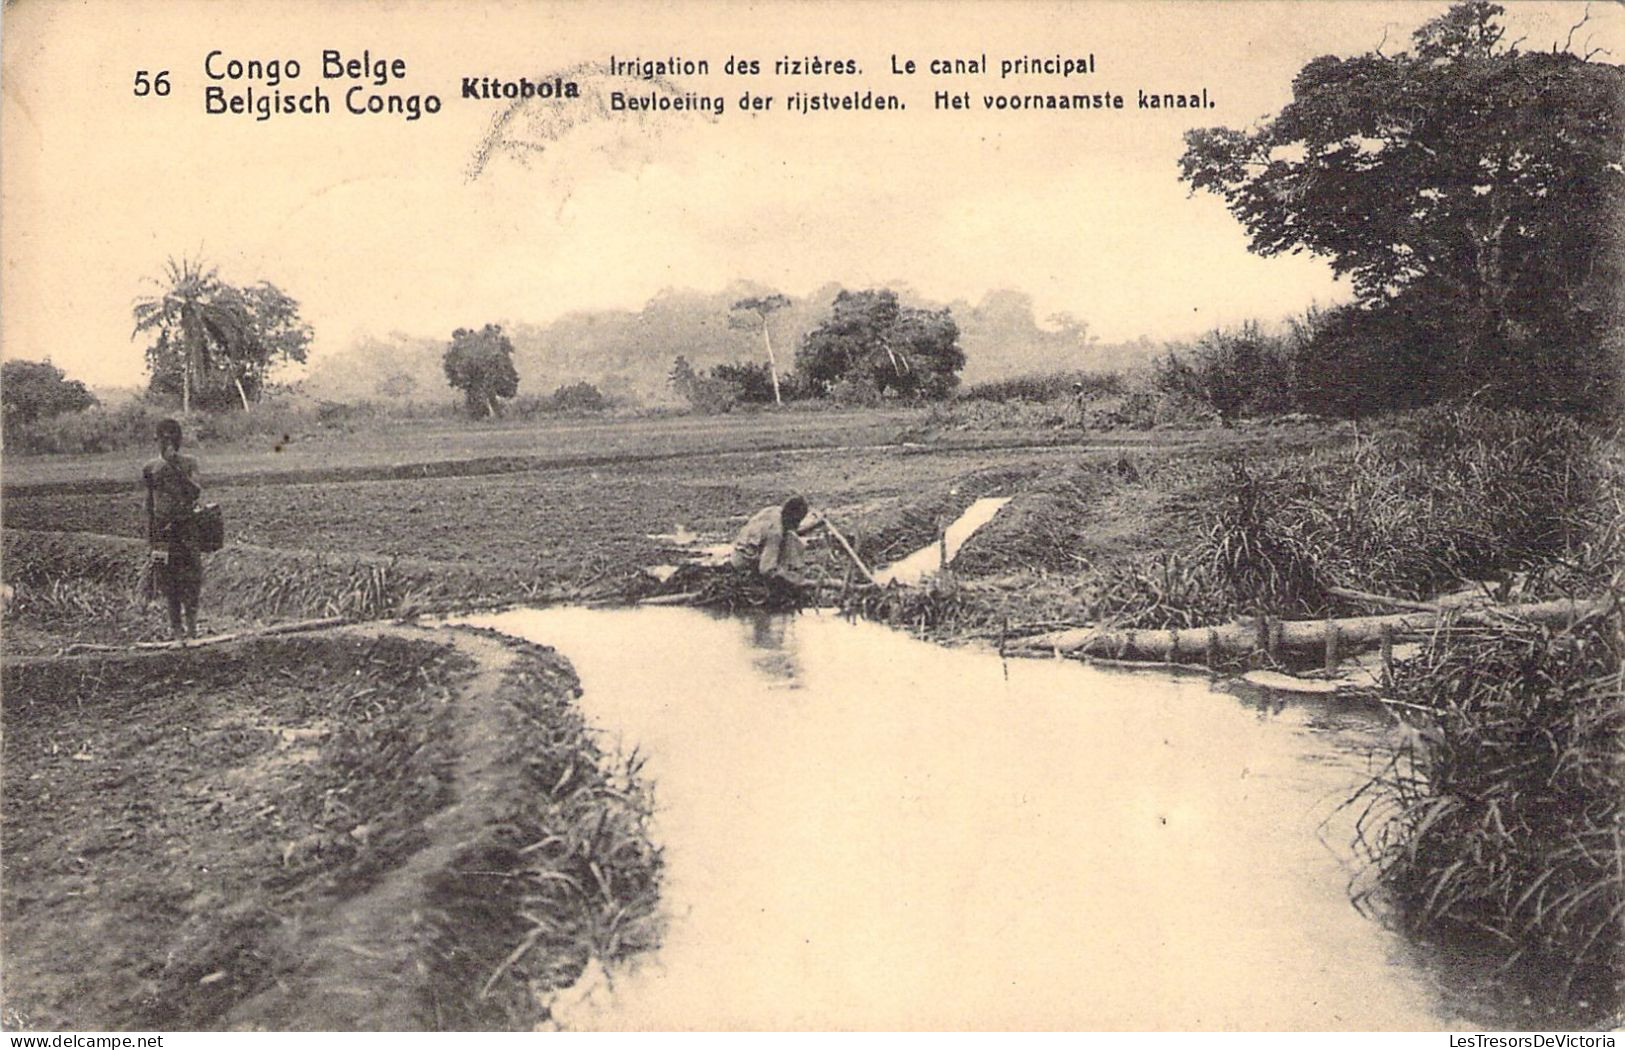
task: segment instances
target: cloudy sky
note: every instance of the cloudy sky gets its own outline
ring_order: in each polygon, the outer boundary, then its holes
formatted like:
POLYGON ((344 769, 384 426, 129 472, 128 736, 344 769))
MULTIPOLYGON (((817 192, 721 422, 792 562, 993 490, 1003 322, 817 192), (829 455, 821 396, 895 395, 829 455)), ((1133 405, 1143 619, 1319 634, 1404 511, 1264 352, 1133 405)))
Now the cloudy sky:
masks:
MULTIPOLYGON (((1400 48, 1445 2, 971 3, 371 3, 15 2, 4 8, 0 144, 0 354, 52 361, 95 385, 134 383, 142 377, 141 345, 130 340, 130 305, 170 256, 201 256, 238 284, 270 279, 299 300, 316 331, 315 354, 340 354, 362 333, 436 335, 487 322, 544 322, 574 308, 636 307, 665 287, 712 290, 743 277, 799 295, 833 280, 853 287, 898 281, 941 301, 1013 286, 1032 294, 1041 314, 1070 311, 1107 340, 1176 336, 1254 316, 1271 318, 1347 295, 1321 259, 1257 259, 1217 198, 1190 197, 1176 176, 1184 129, 1215 124, 1244 126, 1280 107, 1296 71, 1314 55, 1400 48), (272 90, 265 81, 211 80, 205 57, 217 49, 216 70, 228 59, 296 59, 303 74, 277 88, 296 95, 320 86, 334 105, 330 116, 206 114, 205 88, 272 90), (439 95, 442 112, 416 120, 344 112, 349 81, 321 78, 322 50, 405 59, 406 77, 374 91, 439 95), (521 105, 459 98, 461 77, 540 78, 566 70, 586 98, 521 105), (608 91, 720 94, 729 108, 721 116, 602 114, 608 91), (1123 111, 986 113, 982 95, 1043 92, 1123 93, 1123 111), (896 93, 909 108, 900 114, 785 114, 783 96, 796 90, 896 93), (862 73, 847 77, 727 77, 728 57, 816 56, 856 59, 862 73), (674 77, 664 86, 606 77, 609 57, 709 59, 709 77, 674 77), (1096 73, 1074 78, 998 77, 1003 57, 1095 55, 1096 73), (1138 112, 1134 99, 1138 90, 1210 93, 1214 109, 1138 112), (927 61, 987 55, 993 69, 981 77, 929 76, 927 61), (169 70, 170 95, 134 97, 136 70, 169 70), (752 116, 735 108, 745 90, 779 96, 773 110, 752 116), (934 111, 937 90, 971 92, 970 111, 934 111), (920 63, 916 76, 891 74, 892 55, 920 63), (474 163, 504 114, 497 147, 482 167, 474 163)), ((1587 5, 1513 3, 1506 20, 1528 49, 1563 41, 1587 5)), ((1575 40, 1625 58, 1625 9, 1596 1, 1575 40)))

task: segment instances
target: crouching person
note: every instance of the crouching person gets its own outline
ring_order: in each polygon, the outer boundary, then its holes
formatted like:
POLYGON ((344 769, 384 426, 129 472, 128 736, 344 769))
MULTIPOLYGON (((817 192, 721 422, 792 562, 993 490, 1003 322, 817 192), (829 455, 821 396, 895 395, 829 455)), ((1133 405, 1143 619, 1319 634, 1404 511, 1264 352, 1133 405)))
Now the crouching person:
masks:
POLYGON ((147 532, 153 578, 167 603, 170 629, 173 638, 196 636, 198 602, 203 578, 203 564, 193 510, 201 493, 197 460, 181 452, 182 432, 178 421, 165 418, 156 428, 160 456, 143 467, 146 496, 147 532))
POLYGON ((804 536, 821 527, 822 521, 806 522, 810 508, 803 497, 796 495, 787 500, 783 505, 764 508, 749 519, 737 535, 729 563, 739 570, 752 570, 762 577, 796 586, 806 586, 808 581, 804 573, 806 544, 804 536))

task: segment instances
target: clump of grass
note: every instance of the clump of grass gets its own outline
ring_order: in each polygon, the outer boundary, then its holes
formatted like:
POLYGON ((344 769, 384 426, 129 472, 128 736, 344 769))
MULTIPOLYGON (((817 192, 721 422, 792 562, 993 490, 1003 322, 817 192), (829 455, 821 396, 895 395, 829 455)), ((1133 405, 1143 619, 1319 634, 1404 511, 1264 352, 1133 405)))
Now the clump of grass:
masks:
POLYGON ((664 923, 658 904, 664 856, 648 832, 654 802, 637 754, 614 758, 600 748, 573 699, 580 689, 566 665, 540 647, 522 646, 501 687, 500 734, 505 746, 496 763, 507 772, 491 800, 498 822, 460 849, 450 869, 431 888, 432 901, 443 915, 424 953, 440 980, 469 994, 442 1005, 433 1027, 445 1029, 533 1026, 549 991, 574 983, 591 958, 611 963, 658 946, 664 923))
POLYGON ((87 624, 139 620, 143 613, 143 605, 137 598, 95 582, 71 578, 52 578, 35 585, 24 585, 17 589, 13 603, 7 610, 7 615, 38 624, 48 629, 73 630, 87 624))
POLYGON ((1600 512, 1618 485, 1618 473, 1608 468, 1607 441, 1563 417, 1446 406, 1407 417, 1399 429, 1379 440, 1361 443, 1328 465, 1331 498, 1297 513, 1307 529, 1325 538, 1324 558, 1331 573, 1365 580, 1368 586, 1419 595, 1459 579, 1494 579, 1547 565, 1587 539, 1604 518, 1600 512))
POLYGON ((1397 668, 1391 694, 1415 732, 1358 796, 1360 833, 1379 886, 1415 929, 1437 928, 1482 936, 1510 963, 1536 962, 1558 997, 1581 991, 1625 1003, 1625 685, 1620 588, 1610 609, 1558 629, 1511 621, 1493 628, 1441 632, 1420 657, 1397 668))
POLYGON ((1344 448, 1237 462, 1227 480, 1210 479, 1198 486, 1207 505, 1204 545, 1235 605, 1281 615, 1325 615, 1339 611, 1327 588, 1338 586, 1414 598, 1429 597, 1467 581, 1507 581, 1515 574, 1530 576, 1554 595, 1602 587, 1609 577, 1582 567, 1597 562, 1597 538, 1619 515, 1623 474, 1608 458, 1608 441, 1563 418, 1459 408, 1440 408, 1414 414, 1392 430, 1344 448))
POLYGON ((842 612, 909 629, 924 634, 935 628, 948 626, 963 628, 984 622, 980 607, 974 598, 948 581, 933 579, 926 586, 914 587, 856 588, 842 598, 842 612))
POLYGON ((214 596, 230 607, 255 611, 262 618, 289 616, 340 616, 357 619, 375 619, 398 615, 422 601, 422 591, 398 568, 394 558, 386 562, 365 562, 350 558, 322 558, 257 565, 255 571, 241 571, 231 563, 237 552, 227 552, 216 564, 214 596))
POLYGON ((1091 620, 1128 628, 1154 628, 1187 627, 1217 622, 1232 616, 1238 609, 1215 572, 1212 559, 1170 552, 1138 557, 1100 568, 1086 606, 1091 620))
POLYGON ((1233 464, 1229 492, 1211 523, 1202 549, 1229 604, 1281 615, 1312 614, 1327 607, 1327 595, 1315 557, 1301 531, 1283 523, 1272 507, 1282 494, 1267 487, 1239 461, 1233 464))
POLYGON ((3 553, 0 557, 6 582, 18 587, 30 586, 47 587, 57 581, 74 580, 133 590, 141 579, 145 564, 145 544, 118 538, 47 532, 29 532, 7 529, 3 533, 3 553))

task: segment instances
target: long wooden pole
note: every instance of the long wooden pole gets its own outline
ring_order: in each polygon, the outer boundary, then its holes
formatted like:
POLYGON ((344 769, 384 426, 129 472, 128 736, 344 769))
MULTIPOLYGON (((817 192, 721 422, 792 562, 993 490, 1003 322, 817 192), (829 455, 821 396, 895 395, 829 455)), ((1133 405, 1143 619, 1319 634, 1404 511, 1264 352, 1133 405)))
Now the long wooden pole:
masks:
MULTIPOLYGON (((1270 642, 1285 648, 1302 649, 1325 645, 1329 630, 1336 630, 1338 644, 1356 645, 1379 642, 1386 636, 1424 633, 1447 622, 1465 626, 1481 625, 1498 621, 1515 620, 1562 624, 1608 608, 1610 600, 1573 601, 1568 599, 1517 605, 1481 607, 1316 621, 1270 621, 1270 642)), ((1260 630, 1255 622, 1239 622, 1220 626, 1171 629, 1073 629, 1010 640, 1006 653, 1034 655, 1053 653, 1163 659, 1204 654, 1212 649, 1230 653, 1248 653, 1258 645, 1260 630)))
POLYGON ((1347 588, 1333 587, 1326 588, 1328 594, 1354 601, 1412 610, 1435 612, 1442 608, 1438 603, 1413 600, 1388 596, 1347 588))
POLYGON ((879 583, 853 547, 847 540, 828 515, 819 510, 818 516, 838 544, 845 552, 862 575, 872 585, 879 587, 879 583))

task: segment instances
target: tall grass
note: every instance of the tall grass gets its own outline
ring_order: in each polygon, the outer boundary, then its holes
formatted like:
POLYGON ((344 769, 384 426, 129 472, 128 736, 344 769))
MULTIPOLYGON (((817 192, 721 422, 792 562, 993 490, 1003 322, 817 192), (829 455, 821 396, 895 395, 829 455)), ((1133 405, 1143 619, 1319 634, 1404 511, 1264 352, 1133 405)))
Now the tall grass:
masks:
POLYGON ((1274 506, 1283 493, 1272 490, 1238 462, 1232 465, 1230 488, 1204 536, 1203 551, 1229 605, 1280 615, 1312 614, 1326 607, 1327 595, 1310 537, 1282 521, 1274 506))
POLYGON ((1575 587, 1597 589, 1609 580, 1593 566, 1588 579, 1577 578, 1572 568, 1596 561, 1595 541, 1618 520, 1625 478, 1609 455, 1610 440, 1561 417, 1447 407, 1418 413, 1387 433, 1336 450, 1237 463, 1227 482, 1209 489, 1215 509, 1204 544, 1236 597, 1279 614, 1322 614, 1334 610, 1324 588, 1333 585, 1409 597, 1426 597, 1465 581, 1508 581, 1515 573, 1530 576, 1529 585, 1557 595, 1575 587))
MULTIPOLYGON (((392 618, 502 597, 526 601, 572 593, 568 584, 562 592, 545 592, 536 571, 516 566, 502 572, 471 566, 339 553, 285 551, 235 544, 207 557, 200 611, 212 630, 283 620, 338 616, 358 620, 392 618)), ((8 622, 29 623, 65 640, 125 641, 146 638, 157 629, 159 618, 149 607, 146 545, 140 540, 114 536, 5 530, 1 567, 16 596, 6 611, 8 622)))
POLYGON ((1552 994, 1602 993, 1625 1007, 1625 681, 1621 670, 1625 649, 1620 600, 1625 592, 1616 588, 1611 609, 1558 629, 1514 622, 1492 628, 1440 633, 1420 657, 1397 668, 1391 696, 1415 731, 1357 798, 1362 810, 1359 827, 1379 884, 1411 925, 1481 935, 1511 964, 1529 960, 1550 976, 1552 994))
POLYGON ((494 730, 501 744, 492 766, 503 771, 499 790, 486 799, 500 819, 460 846, 450 870, 431 887, 434 901, 445 913, 429 963, 448 984, 466 987, 472 993, 465 1002, 452 1005, 440 1028, 489 1028, 494 1017, 531 1027, 547 992, 573 983, 591 958, 610 963, 658 946, 664 926, 658 903, 664 857, 648 831, 654 801, 638 755, 614 756, 602 749, 573 699, 579 686, 563 661, 540 647, 521 646, 502 680, 494 730))
MULTIPOLYGON (((1416 659, 1397 665, 1388 699, 1412 730, 1358 797, 1361 835, 1379 886, 1411 925, 1479 936, 1555 996, 1589 997, 1598 1010, 1625 1010, 1625 630, 1625 481, 1618 438, 1589 434, 1568 422, 1519 413, 1452 411, 1419 414, 1403 446, 1423 458, 1408 470, 1392 469, 1422 508, 1410 521, 1402 511, 1385 510, 1386 535, 1411 538, 1411 549, 1368 560, 1392 579, 1416 585, 1448 573, 1522 574, 1524 587, 1537 594, 1610 598, 1604 610, 1567 625, 1543 626, 1508 618, 1487 627, 1441 629, 1416 659)), ((1356 499, 1383 504, 1375 489, 1356 499)))
POLYGON ((211 596, 228 608, 255 612, 261 618, 288 616, 344 617, 358 619, 373 619, 396 616, 426 603, 426 592, 418 581, 412 580, 398 568, 396 561, 370 562, 342 557, 315 557, 306 561, 275 563, 250 553, 227 549, 210 564, 215 578, 211 596), (238 564, 246 559, 251 565, 238 564))

